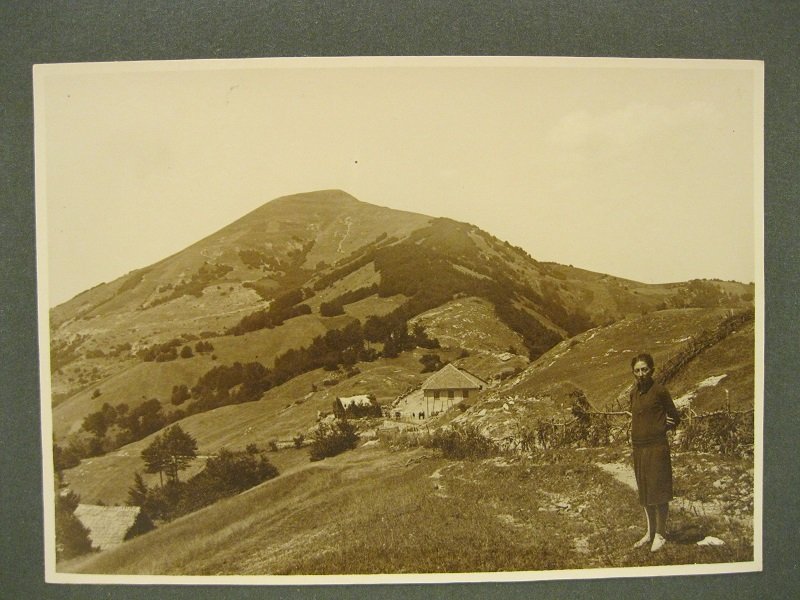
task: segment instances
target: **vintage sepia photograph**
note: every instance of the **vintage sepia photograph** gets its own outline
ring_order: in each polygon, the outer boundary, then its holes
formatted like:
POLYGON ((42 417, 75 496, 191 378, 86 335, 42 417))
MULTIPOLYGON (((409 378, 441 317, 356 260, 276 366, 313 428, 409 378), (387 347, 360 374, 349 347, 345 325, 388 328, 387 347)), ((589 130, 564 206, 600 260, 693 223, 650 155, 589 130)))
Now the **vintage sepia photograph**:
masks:
POLYGON ((45 575, 50 583, 289 584, 519 581, 746 572, 762 570, 764 305, 763 174, 764 66, 759 61, 527 57, 359 57, 38 64, 33 69, 45 575))

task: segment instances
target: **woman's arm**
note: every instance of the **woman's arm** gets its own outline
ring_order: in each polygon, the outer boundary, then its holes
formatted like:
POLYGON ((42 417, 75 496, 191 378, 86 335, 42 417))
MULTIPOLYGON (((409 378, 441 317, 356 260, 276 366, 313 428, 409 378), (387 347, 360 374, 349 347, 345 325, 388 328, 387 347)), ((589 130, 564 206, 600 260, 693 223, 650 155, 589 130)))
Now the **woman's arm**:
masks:
POLYGON ((675 406, 670 394, 665 388, 660 396, 661 401, 667 416, 667 429, 675 429, 680 423, 681 418, 679 412, 675 406))

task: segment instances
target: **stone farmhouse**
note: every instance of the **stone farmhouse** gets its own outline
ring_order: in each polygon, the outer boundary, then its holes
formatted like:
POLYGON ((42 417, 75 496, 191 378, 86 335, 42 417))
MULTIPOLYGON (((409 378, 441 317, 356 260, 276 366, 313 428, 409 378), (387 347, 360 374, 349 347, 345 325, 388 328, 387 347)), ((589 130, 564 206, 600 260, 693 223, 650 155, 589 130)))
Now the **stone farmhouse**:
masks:
POLYGON ((426 415, 432 416, 439 412, 447 410, 462 401, 467 400, 476 392, 486 387, 487 383, 476 376, 451 364, 447 364, 441 369, 426 380, 422 386, 426 409, 426 415))

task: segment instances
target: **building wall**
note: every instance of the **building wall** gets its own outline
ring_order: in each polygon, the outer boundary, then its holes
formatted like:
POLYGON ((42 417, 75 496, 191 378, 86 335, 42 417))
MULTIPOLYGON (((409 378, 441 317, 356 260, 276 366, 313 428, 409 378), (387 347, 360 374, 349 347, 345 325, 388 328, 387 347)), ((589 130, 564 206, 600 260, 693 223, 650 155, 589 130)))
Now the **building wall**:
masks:
POLYGON ((424 400, 432 404, 435 399, 438 408, 439 404, 444 400, 443 406, 447 406, 454 405, 466 399, 477 392, 477 390, 457 389, 452 390, 440 390, 436 391, 432 390, 424 390, 424 400), (453 393, 452 397, 449 396, 449 391, 453 393), (435 395, 438 391, 438 397, 435 395))

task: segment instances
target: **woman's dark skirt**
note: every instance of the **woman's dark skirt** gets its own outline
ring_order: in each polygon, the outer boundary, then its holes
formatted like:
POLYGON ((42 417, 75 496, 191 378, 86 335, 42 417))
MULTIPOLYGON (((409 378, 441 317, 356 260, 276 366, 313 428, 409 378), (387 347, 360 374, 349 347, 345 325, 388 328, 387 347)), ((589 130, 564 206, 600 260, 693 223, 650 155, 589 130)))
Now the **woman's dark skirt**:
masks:
POLYGON ((659 443, 633 447, 634 470, 639 494, 639 500, 641 505, 657 505, 669 502, 673 498, 671 460, 668 443, 659 443))

